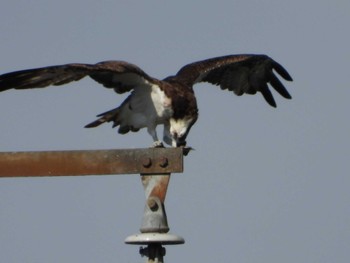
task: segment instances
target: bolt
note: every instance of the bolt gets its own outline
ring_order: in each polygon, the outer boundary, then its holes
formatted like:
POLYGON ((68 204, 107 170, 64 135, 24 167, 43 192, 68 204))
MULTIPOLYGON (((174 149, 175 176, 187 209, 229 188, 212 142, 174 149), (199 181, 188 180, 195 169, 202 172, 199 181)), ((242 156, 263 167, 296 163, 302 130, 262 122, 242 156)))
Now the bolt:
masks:
POLYGON ((152 160, 149 158, 144 158, 142 161, 142 163, 143 167, 147 168, 151 167, 152 163, 152 160))
POLYGON ((167 167, 169 163, 167 158, 165 157, 161 157, 160 161, 159 166, 163 168, 167 167))
POLYGON ((157 203, 156 200, 152 199, 154 198, 149 198, 147 201, 147 203, 149 207, 151 210, 152 211, 154 212, 158 210, 158 208, 159 208, 157 203))

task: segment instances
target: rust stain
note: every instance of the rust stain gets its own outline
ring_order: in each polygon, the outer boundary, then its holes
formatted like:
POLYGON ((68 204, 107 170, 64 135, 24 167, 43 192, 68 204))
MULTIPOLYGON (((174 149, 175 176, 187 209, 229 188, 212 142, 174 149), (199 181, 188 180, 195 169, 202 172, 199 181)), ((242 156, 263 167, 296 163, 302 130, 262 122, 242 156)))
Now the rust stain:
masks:
POLYGON ((105 150, 69 151, 54 151, 32 152, 6 152, 0 153, 0 177, 51 176, 70 176, 93 175, 116 174, 153 174, 176 173, 183 172, 183 152, 181 148, 145 148, 147 149, 105 150), (158 165, 151 165, 157 162, 162 158, 166 158, 167 164, 162 166, 158 165))
POLYGON ((158 197, 161 202, 164 203, 167 191, 168 186, 170 179, 170 175, 165 175, 161 177, 161 180, 158 180, 157 184, 155 185, 150 194, 150 196, 154 196, 158 197))

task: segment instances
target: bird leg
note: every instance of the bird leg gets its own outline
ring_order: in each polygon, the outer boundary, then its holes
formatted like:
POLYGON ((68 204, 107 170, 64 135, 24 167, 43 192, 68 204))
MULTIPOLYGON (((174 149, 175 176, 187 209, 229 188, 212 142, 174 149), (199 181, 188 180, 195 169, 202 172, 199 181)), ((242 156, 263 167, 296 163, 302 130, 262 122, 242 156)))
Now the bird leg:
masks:
POLYGON ((163 142, 159 140, 157 135, 156 128, 154 127, 148 127, 147 129, 148 133, 152 136, 153 142, 152 146, 151 147, 155 148, 159 148, 164 147, 163 142))
POLYGON ((171 124, 167 123, 165 125, 164 123, 163 137, 163 141, 167 144, 169 145, 173 145, 173 141, 170 131, 170 125, 171 124))

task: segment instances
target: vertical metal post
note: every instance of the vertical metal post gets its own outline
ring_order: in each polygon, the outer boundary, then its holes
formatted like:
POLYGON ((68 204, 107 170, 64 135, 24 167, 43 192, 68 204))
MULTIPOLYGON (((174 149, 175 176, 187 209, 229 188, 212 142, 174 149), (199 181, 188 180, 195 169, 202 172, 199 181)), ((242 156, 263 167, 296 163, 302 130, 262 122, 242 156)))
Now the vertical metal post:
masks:
POLYGON ((136 234, 126 238, 125 243, 129 244, 144 245, 148 245, 145 248, 141 247, 140 252, 141 256, 145 256, 149 259, 145 262, 150 263, 163 263, 166 250, 162 245, 184 244, 184 240, 182 237, 168 233, 169 229, 165 209, 164 203, 168 186, 170 179, 170 174, 163 174, 161 175, 141 175, 141 180, 144 187, 146 198, 146 203, 143 216, 142 223, 140 230, 141 234, 136 234))
POLYGON ((167 233, 169 230, 164 204, 164 202, 168 186, 170 179, 170 174, 165 174, 163 175, 141 175, 141 179, 145 192, 146 198, 146 202, 143 217, 142 224, 140 229, 141 233, 167 233))

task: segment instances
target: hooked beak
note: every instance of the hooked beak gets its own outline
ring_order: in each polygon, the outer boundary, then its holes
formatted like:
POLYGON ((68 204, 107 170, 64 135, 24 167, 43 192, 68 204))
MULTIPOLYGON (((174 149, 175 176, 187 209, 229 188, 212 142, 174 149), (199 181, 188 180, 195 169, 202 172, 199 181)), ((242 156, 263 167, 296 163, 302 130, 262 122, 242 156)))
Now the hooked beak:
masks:
POLYGON ((173 135, 173 141, 175 145, 175 147, 177 147, 186 146, 186 142, 185 138, 181 137, 178 137, 178 135, 179 134, 175 133, 173 135))
POLYGON ((184 146, 182 147, 186 146, 186 141, 177 140, 176 143, 176 147, 179 147, 184 146))

